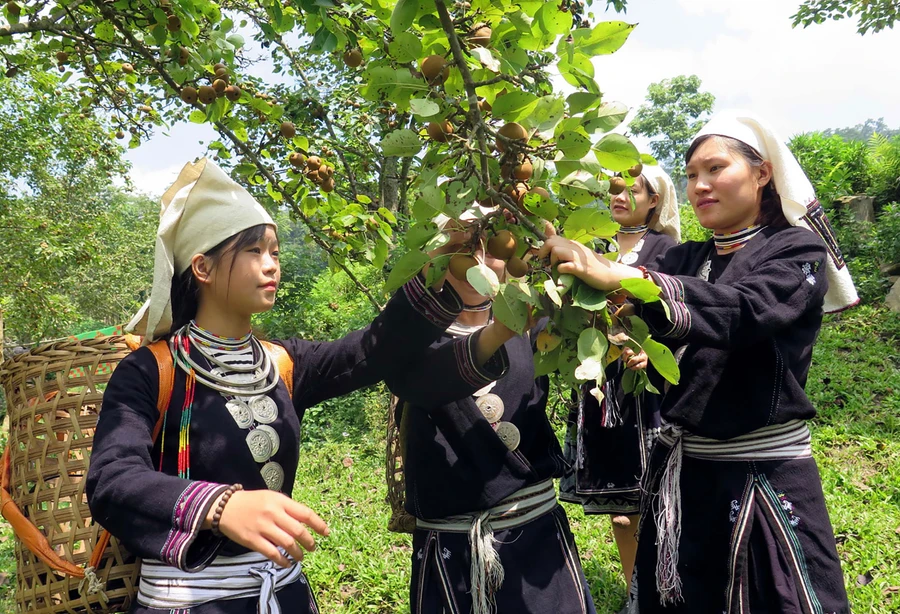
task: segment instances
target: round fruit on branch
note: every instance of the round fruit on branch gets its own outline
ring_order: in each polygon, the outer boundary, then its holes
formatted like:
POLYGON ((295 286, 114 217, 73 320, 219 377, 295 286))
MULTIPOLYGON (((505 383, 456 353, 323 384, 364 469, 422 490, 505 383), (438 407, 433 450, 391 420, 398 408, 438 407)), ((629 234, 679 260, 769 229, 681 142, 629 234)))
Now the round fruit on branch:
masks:
POLYGON ((348 67, 355 68, 359 67, 362 64, 363 58, 361 51, 357 48, 346 51, 343 55, 343 61, 348 67))
POLYGON ((482 25, 472 30, 467 38, 469 45, 473 47, 486 47, 490 44, 490 40, 492 35, 492 31, 490 27, 486 25, 482 25))
POLYGON ((449 260, 449 270, 455 279, 462 281, 466 281, 466 274, 468 270, 478 264, 477 260, 471 254, 456 254, 449 260))
POLYGON ((199 98, 197 89, 191 86, 185 86, 181 92, 181 98, 185 103, 189 104, 193 104, 197 102, 199 98))
POLYGON ((280 133, 284 139, 292 139, 296 135, 296 131, 295 127, 293 123, 289 121, 284 121, 280 126, 280 133))
POLYGON ((506 261, 514 256, 517 246, 516 236, 508 230, 501 230, 488 240, 487 247, 488 253, 495 258, 506 261))
POLYGON ((628 169, 627 172, 629 176, 635 178, 641 175, 643 168, 643 164, 639 163, 634 166, 628 169))
POLYGON ((431 55, 422 60, 420 67, 420 71, 427 82, 431 85, 439 85, 445 82, 449 75, 450 69, 446 59, 442 56, 436 55, 431 55))
MULTIPOLYGON (((512 141, 524 143, 528 137, 528 131, 521 125, 514 122, 504 124, 498 131, 498 134, 503 137, 512 141)), ((498 138, 496 142, 496 149, 502 153, 506 151, 506 144, 503 139, 498 138)))
POLYGON ((435 141, 443 143, 448 141, 450 136, 454 131, 453 125, 447 119, 440 122, 432 122, 428 124, 426 130, 430 138, 435 141))
POLYGON ((621 177, 611 177, 609 181, 610 182, 609 193, 612 195, 617 195, 622 193, 626 188, 626 184, 625 180, 621 177))
POLYGON ((518 278, 525 276, 530 270, 530 265, 520 258, 513 256, 506 262, 506 271, 511 277, 518 278))
POLYGON ((206 105, 214 103, 217 98, 216 90, 211 86, 207 85, 204 85, 199 88, 198 93, 198 97, 200 102, 206 105))
POLYGON ((241 90, 238 86, 230 85, 225 88, 224 93, 225 97, 231 102, 235 102, 239 100, 241 96, 241 90))

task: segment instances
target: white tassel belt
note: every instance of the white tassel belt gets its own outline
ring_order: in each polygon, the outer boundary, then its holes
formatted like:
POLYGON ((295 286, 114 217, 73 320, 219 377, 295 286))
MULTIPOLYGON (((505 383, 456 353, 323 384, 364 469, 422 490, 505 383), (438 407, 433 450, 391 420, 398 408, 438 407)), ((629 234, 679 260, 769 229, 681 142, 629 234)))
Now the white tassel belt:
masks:
POLYGON ((303 577, 301 564, 295 561, 291 567, 283 568, 255 551, 234 557, 218 557, 206 568, 197 572, 186 572, 157 561, 145 559, 142 563, 137 601, 142 606, 161 609, 180 609, 194 607, 215 601, 252 597, 259 597, 258 614, 278 614, 282 612, 275 592, 303 577))
POLYGON ((805 421, 795 420, 784 424, 769 426, 732 439, 718 440, 691 434, 672 424, 665 425, 659 436, 659 443, 671 448, 667 457, 658 489, 652 501, 657 533, 657 558, 656 581, 661 605, 675 604, 682 599, 681 591, 682 585, 677 569, 679 544, 681 533, 681 495, 680 482, 683 456, 700 459, 730 462, 743 461, 791 460, 811 457, 810 431, 805 421))
POLYGON ((495 610, 494 594, 501 587, 504 577, 504 571, 495 547, 494 532, 522 526, 552 511, 558 505, 553 480, 549 479, 522 489, 487 510, 478 513, 458 515, 436 520, 417 519, 417 529, 446 532, 467 533, 472 551, 470 580, 474 614, 489 614, 495 610))

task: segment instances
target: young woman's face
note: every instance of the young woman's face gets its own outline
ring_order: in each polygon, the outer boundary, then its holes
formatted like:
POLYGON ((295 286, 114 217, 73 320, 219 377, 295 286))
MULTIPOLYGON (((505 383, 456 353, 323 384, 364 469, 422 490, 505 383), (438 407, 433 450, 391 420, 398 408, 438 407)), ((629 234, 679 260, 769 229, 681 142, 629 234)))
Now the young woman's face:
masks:
POLYGON ((642 174, 635 181, 631 189, 635 203, 634 209, 632 210, 628 189, 613 197, 610 204, 612 218, 622 226, 639 226, 646 223, 651 210, 655 208, 660 200, 658 195, 651 195, 647 188, 646 179, 642 174))
POLYGON ((735 232, 754 224, 760 211, 762 189, 771 178, 770 166, 765 165, 758 167, 752 166, 740 155, 731 151, 718 137, 712 137, 704 141, 695 151, 686 168, 688 198, 701 225, 720 233, 735 232))
POLYGON ((234 313, 247 316, 270 310, 274 305, 281 273, 279 259, 279 244, 275 229, 271 226, 267 226, 263 237, 255 243, 245 247, 241 250, 223 257, 211 273, 210 284, 212 298, 234 313))

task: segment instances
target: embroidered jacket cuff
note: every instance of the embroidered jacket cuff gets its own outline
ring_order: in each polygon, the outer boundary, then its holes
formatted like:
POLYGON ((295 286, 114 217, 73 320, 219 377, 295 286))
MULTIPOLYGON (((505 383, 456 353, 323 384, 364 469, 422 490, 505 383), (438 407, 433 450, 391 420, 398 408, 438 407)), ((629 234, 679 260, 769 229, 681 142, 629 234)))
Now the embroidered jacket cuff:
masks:
POLYGON ((450 284, 445 283, 439 292, 426 286, 424 279, 420 273, 403 286, 403 291, 411 306, 424 317, 441 329, 445 329, 455 321, 464 306, 462 300, 450 284))
POLYGON ((508 369, 509 362, 505 347, 501 346, 488 360, 485 364, 479 367, 476 363, 476 345, 480 331, 454 342, 454 352, 458 370, 463 381, 467 384, 473 386, 476 390, 503 377, 508 369))
POLYGON ((213 538, 211 534, 201 536, 201 527, 211 507, 228 486, 209 482, 196 481, 189 484, 178 499, 173 514, 172 528, 160 553, 160 560, 184 571, 196 571, 206 566, 214 557, 223 542, 223 538, 213 538))
POLYGON ((661 290, 660 299, 668 309, 665 314, 657 303, 644 304, 640 314, 650 328, 653 333, 671 339, 683 339, 691 329, 691 314, 685 302, 684 284, 676 277, 653 271, 648 271, 651 278, 661 290))

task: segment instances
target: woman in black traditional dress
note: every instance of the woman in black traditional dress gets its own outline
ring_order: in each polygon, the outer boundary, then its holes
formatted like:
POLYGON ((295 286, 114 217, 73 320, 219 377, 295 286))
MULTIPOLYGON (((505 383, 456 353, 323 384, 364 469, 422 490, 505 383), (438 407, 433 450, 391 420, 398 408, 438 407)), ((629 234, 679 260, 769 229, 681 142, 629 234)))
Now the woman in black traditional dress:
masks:
MULTIPOLYGON (((571 468, 560 482, 560 500, 582 504, 585 514, 605 514, 611 517, 613 531, 626 581, 630 585, 637 546, 636 533, 638 528, 641 493, 640 484, 652 444, 659 432, 659 395, 648 393, 635 395, 623 393, 621 381, 626 369, 640 369, 646 366, 646 354, 635 354, 626 348, 622 358, 608 367, 602 403, 589 393, 590 386, 583 386, 578 397, 578 404, 569 414, 564 454, 571 468)), ((680 236, 680 220, 674 185, 666 172, 656 166, 644 166, 641 175, 636 178, 633 187, 612 197, 610 207, 612 218, 620 224, 615 244, 611 243, 607 252, 619 262, 632 266, 646 265, 678 243, 680 236)))
POLYGON ((212 163, 205 160, 185 166, 175 184, 163 195, 151 298, 129 325, 149 342, 167 338, 169 347, 153 346, 174 362, 174 383, 159 439, 154 438, 162 365, 149 348, 140 348, 120 362, 106 389, 94 441, 86 490, 94 519, 143 560, 139 590, 132 614, 238 614, 315 613, 319 611, 300 564, 304 551, 314 549, 313 532, 327 536, 326 523, 310 509, 290 499, 299 455, 300 422, 307 407, 380 380, 392 369, 399 369, 439 337, 463 307, 452 288, 434 292, 417 277, 398 292, 371 325, 332 343, 287 339, 276 345, 263 345, 250 331, 251 315, 273 307, 280 275, 275 223, 253 197, 212 163), (292 374, 279 373, 279 365, 292 365, 292 374))
MULTIPOLYGON (((407 511, 416 518, 413 545, 410 597, 412 614, 591 614, 595 612, 564 509, 558 504, 553 479, 562 477, 566 464, 557 438, 546 415, 548 377, 535 378, 534 362, 535 340, 544 323, 531 329, 526 336, 517 335, 492 318, 491 302, 468 283, 448 276, 447 283, 453 286, 465 304, 463 312, 417 364, 385 378, 399 401, 396 419, 401 433, 407 511)), ((504 263, 480 252, 478 257, 502 279, 504 263)), ((480 208, 460 219, 486 212, 480 208)))
POLYGON ((702 226, 715 230, 713 241, 676 246, 642 271, 600 259, 578 244, 553 236, 542 248, 561 268, 600 288, 614 289, 626 278, 643 276, 656 284, 672 318, 656 303, 634 305, 653 333, 665 339, 680 358, 681 382, 669 389, 662 403, 663 431, 651 455, 646 483, 647 497, 640 531, 631 608, 634 612, 735 613, 757 612, 846 614, 849 609, 842 573, 805 422, 816 414, 804 391, 814 343, 825 311, 841 310, 858 302, 850 276, 808 179, 782 140, 766 124, 749 113, 731 112, 715 116, 694 140, 687 154, 688 196, 702 226))

